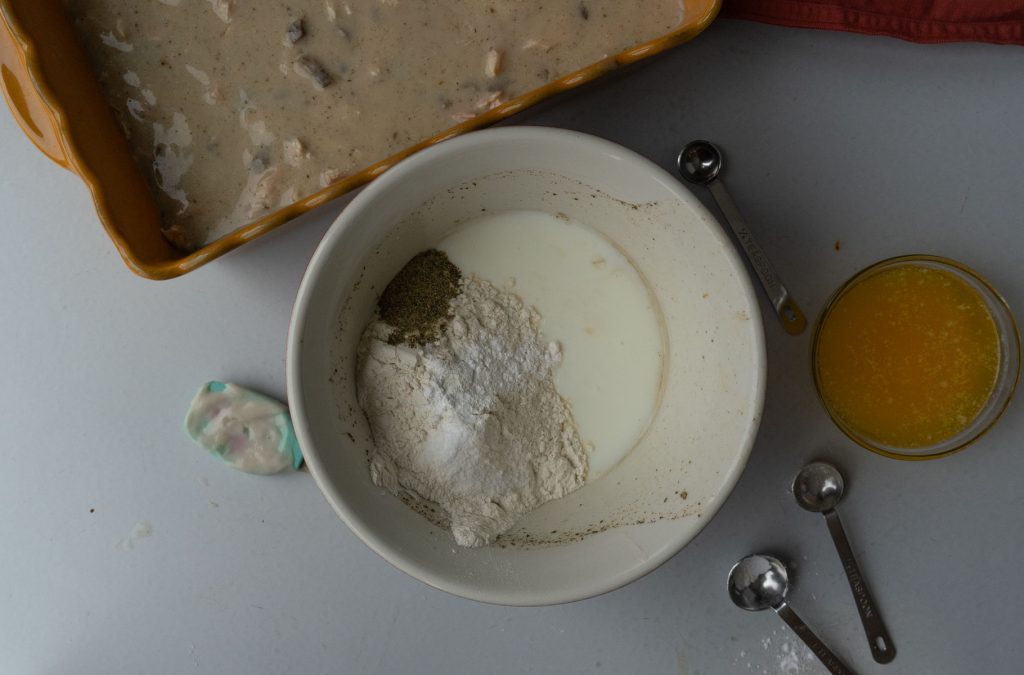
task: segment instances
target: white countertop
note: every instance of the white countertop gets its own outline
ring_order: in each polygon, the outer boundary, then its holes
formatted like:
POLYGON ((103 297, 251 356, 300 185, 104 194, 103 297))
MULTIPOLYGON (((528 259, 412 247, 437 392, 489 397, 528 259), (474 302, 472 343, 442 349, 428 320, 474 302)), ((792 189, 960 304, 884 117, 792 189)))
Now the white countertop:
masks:
MULTIPOLYGON (((342 204, 331 205, 182 279, 157 283, 136 278, 123 266, 96 219, 82 183, 37 153, 7 114, 0 114, 0 339, 6 439, 0 446, 0 673, 676 673, 683 675, 824 672, 775 615, 741 613, 724 594, 724 576, 737 557, 762 549, 796 563, 792 605, 851 666, 861 673, 1013 673, 1024 655, 1018 611, 1024 590, 1015 580, 1024 546, 1021 530, 1024 420, 1019 401, 980 444, 955 457, 928 463, 897 463, 859 450, 833 427, 817 403, 808 367, 809 333, 792 339, 768 315, 769 381, 765 418, 747 470, 727 504, 693 543, 648 577, 606 596, 565 606, 531 609, 486 606, 446 595, 400 573, 371 552, 337 519, 306 473, 267 479, 236 473, 206 456, 185 438, 181 421, 193 392, 208 378, 236 381, 283 398, 286 330, 292 301, 307 259, 342 204), (848 587, 821 518, 799 510, 786 490, 803 461, 829 457, 846 470, 849 492, 839 511, 899 652, 884 668, 871 662, 848 587)), ((692 44, 514 120, 588 131, 631 147, 668 168, 682 143, 703 136, 723 146, 730 162, 724 175, 742 211, 810 317, 839 283, 869 262, 899 253, 930 252, 955 257, 986 273, 1014 307, 1024 307, 1024 132, 1024 49, 979 45, 918 46, 886 38, 783 29, 721 20, 692 44)))

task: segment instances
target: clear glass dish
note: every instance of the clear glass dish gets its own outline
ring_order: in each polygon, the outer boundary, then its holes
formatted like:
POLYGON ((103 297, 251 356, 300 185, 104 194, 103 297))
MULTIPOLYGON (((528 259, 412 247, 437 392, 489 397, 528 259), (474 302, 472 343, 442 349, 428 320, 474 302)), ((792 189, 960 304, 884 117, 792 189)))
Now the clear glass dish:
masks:
POLYGON ((874 264, 857 273, 842 285, 827 302, 816 323, 812 351, 812 370, 819 399, 835 424, 853 441, 867 449, 887 457, 906 460, 933 459, 950 455, 969 446, 989 431, 1002 415, 1012 399, 1019 379, 1021 363, 1020 334, 1011 310, 997 290, 977 272, 963 264, 943 257, 917 254, 890 258, 874 264), (979 293, 995 323, 999 338, 1000 358, 995 384, 986 403, 975 417, 962 431, 933 445, 909 448, 886 445, 868 437, 851 427, 832 407, 822 392, 818 355, 822 329, 839 300, 857 283, 884 270, 910 264, 941 270, 959 278, 979 293))

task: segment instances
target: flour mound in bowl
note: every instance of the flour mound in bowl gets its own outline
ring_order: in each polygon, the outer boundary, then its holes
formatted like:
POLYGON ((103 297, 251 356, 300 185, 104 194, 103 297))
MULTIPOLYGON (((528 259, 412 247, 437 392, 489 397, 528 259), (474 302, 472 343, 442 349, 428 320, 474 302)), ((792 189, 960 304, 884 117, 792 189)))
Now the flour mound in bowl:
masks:
POLYGON ((372 481, 394 493, 438 504, 448 518, 457 544, 470 547, 489 544, 523 515, 549 501, 566 495, 583 486, 587 471, 587 453, 572 416, 571 406, 556 390, 553 375, 562 358, 560 345, 545 339, 539 329, 541 315, 513 293, 473 276, 460 280, 461 292, 452 299, 436 340, 421 344, 393 340, 394 327, 377 318, 362 335, 357 368, 357 398, 368 420, 376 444, 369 458, 372 481))

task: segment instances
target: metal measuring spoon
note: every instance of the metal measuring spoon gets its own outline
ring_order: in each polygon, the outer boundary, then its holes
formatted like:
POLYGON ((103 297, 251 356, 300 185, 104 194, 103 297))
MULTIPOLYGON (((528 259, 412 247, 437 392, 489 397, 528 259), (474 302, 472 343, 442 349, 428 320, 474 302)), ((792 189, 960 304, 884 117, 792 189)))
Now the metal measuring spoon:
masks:
POLYGON ((788 589, 788 574, 784 565, 776 558, 765 555, 752 555, 739 560, 730 571, 728 581, 729 594, 734 604, 744 610, 758 611, 770 608, 774 610, 821 661, 833 675, 854 675, 798 616, 785 600, 788 589))
POLYGON ((678 156, 678 168, 683 178, 693 183, 704 185, 709 189, 748 258, 786 332, 792 335, 800 335, 806 328, 806 318, 783 284, 771 263, 755 239, 718 176, 724 163, 721 151, 709 141, 697 140, 686 145, 678 156))
POLYGON ((842 475, 836 467, 824 462, 813 462, 804 467, 797 476, 793 485, 793 492, 798 504, 808 511, 821 513, 825 518, 850 585, 863 626, 866 633, 873 658, 879 663, 889 663, 895 658, 896 650, 863 579, 838 514, 835 509, 844 492, 844 481, 842 475))

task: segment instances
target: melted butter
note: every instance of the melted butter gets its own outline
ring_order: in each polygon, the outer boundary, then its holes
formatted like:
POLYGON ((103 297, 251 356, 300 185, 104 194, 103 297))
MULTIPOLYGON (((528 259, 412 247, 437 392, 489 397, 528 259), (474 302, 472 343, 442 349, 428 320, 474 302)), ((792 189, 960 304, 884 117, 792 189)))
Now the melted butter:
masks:
POLYGON ((465 274, 474 274, 498 286, 511 289, 542 314, 541 330, 545 337, 560 343, 564 359, 556 371, 555 384, 560 394, 569 401, 582 439, 590 445, 588 482, 599 477, 618 463, 642 437, 655 413, 659 399, 665 350, 663 327, 657 302, 638 271, 613 243, 588 226, 542 212, 514 211, 489 215, 466 224, 438 245, 465 274))
POLYGON ((947 271, 911 264, 882 270, 856 283, 839 298, 822 327, 815 358, 821 394, 832 410, 853 430, 872 441, 899 448, 918 448, 940 443, 963 431, 985 406, 994 388, 1000 363, 999 337, 996 325, 981 295, 967 283, 947 271))

